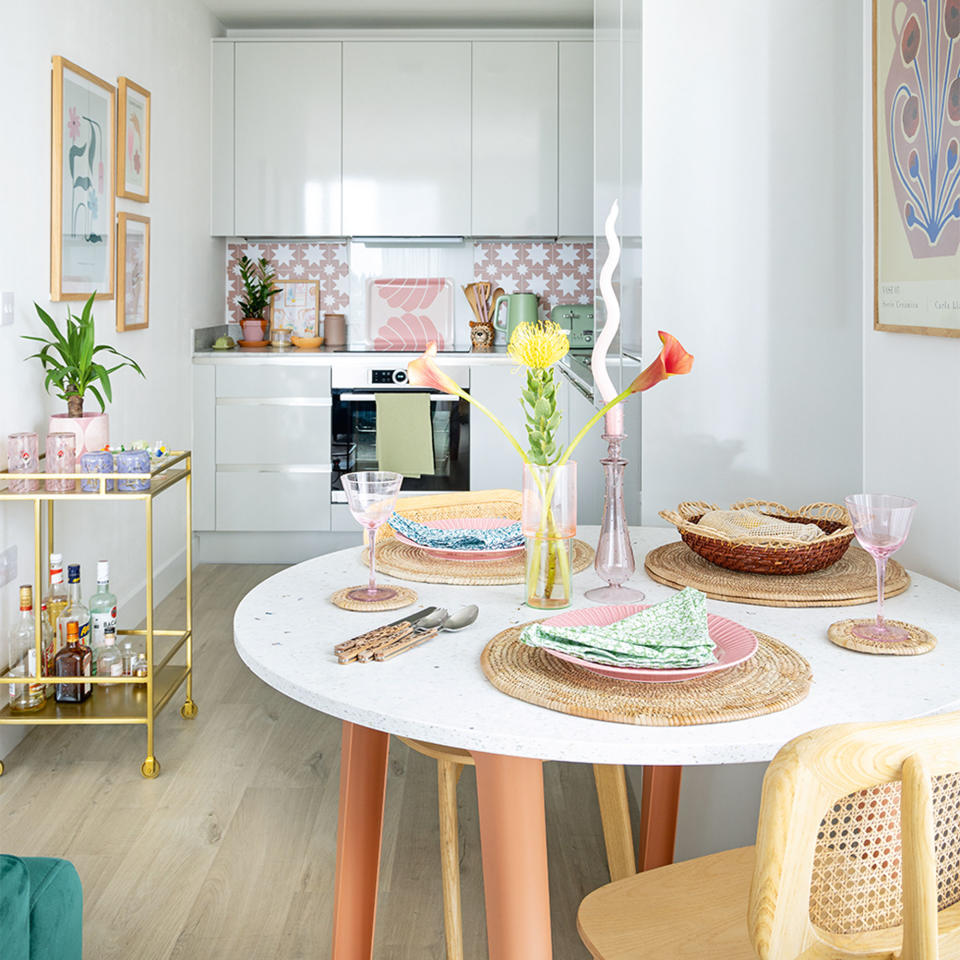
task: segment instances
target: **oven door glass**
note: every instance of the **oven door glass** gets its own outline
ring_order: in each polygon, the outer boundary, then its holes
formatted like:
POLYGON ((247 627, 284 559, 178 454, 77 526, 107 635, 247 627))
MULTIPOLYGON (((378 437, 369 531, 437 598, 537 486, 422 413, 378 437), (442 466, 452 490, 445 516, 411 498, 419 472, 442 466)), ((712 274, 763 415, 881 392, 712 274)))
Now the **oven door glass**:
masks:
MULTIPOLYGON (((469 489, 469 404, 458 397, 432 391, 412 391, 406 388, 403 393, 424 392, 429 394, 433 440, 434 467, 433 474, 404 478, 402 493, 464 491, 469 489)), ((331 445, 332 480, 332 502, 347 502, 340 479, 345 473, 379 469, 376 450, 376 429, 377 425, 375 396, 372 392, 355 390, 333 390, 331 445)), ((390 392, 378 389, 379 393, 390 392)))

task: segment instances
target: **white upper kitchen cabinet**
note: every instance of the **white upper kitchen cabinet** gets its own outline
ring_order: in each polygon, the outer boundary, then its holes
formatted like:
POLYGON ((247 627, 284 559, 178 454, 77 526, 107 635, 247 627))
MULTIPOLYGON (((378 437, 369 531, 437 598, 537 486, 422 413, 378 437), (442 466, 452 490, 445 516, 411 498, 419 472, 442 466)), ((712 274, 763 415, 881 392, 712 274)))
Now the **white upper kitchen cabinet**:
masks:
POLYGON ((464 236, 470 234, 471 133, 470 125, 471 51, 468 41, 346 41, 343 45, 343 230, 347 236, 464 236))
POLYGON ((594 198, 593 183, 593 112, 593 43, 589 41, 560 41, 559 46, 559 235, 567 237, 592 237, 594 232, 593 221, 594 198))
POLYGON ((558 232, 558 43, 551 41, 485 41, 473 43, 473 136, 472 233, 476 236, 556 236, 558 232))
POLYGON ((234 97, 235 123, 235 214, 234 233, 243 236, 341 236, 341 44, 337 41, 236 41, 234 97))

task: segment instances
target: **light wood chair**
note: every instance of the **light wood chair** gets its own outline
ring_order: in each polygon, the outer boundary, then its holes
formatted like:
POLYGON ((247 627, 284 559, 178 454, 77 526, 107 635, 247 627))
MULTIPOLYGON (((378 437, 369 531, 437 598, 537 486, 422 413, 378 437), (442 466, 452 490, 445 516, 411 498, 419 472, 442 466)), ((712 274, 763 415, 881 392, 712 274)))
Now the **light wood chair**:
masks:
MULTIPOLYGON (((474 766, 474 759, 468 751, 406 738, 398 738, 412 749, 435 760, 437 767, 442 886, 447 960, 463 960, 463 942, 460 886, 457 799, 457 785, 465 766, 474 766)), ((623 766, 593 765, 609 872, 614 881, 637 873, 624 770, 623 766)), ((520 493, 513 490, 490 490, 451 494, 440 494, 401 498, 397 505, 397 512, 416 521, 462 517, 502 516, 511 519, 520 519, 520 493)), ((386 537, 394 534, 385 524, 381 529, 386 537)))
POLYGON ((957 960, 960 956, 960 713, 903 722, 833 726, 799 737, 781 749, 765 775, 756 845, 656 869, 598 889, 583 899, 578 915, 578 931, 595 960, 690 960, 708 957, 712 960, 854 960, 957 960))

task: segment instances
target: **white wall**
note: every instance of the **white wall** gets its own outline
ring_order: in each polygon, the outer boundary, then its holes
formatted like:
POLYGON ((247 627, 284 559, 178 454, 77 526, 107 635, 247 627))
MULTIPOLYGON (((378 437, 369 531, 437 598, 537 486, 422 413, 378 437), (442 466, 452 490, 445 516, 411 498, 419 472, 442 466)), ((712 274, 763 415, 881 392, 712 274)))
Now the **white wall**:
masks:
MULTIPOLYGON (((209 38, 222 32, 217 20, 195 0, 98 0, 85 6, 60 0, 5 3, 0 41, 0 87, 3 91, 4 148, 0 153, 3 204, 0 225, 0 289, 16 293, 16 324, 0 328, 0 464, 5 462, 7 433, 32 429, 44 437, 48 412, 61 412, 63 403, 42 393, 42 375, 37 361, 22 362, 30 351, 21 334, 42 332, 32 301, 62 320, 67 305, 49 303, 49 228, 51 55, 60 54, 114 85, 118 76, 128 76, 152 92, 151 203, 117 200, 117 208, 152 217, 150 329, 116 334, 114 301, 99 301, 95 310, 98 338, 137 358, 146 373, 145 381, 126 371, 115 374, 111 421, 113 442, 160 438, 176 448, 190 444, 189 329, 210 323, 222 314, 222 242, 209 239, 209 38)), ((83 563, 85 595, 93 590, 96 558, 110 558, 114 590, 122 600, 134 597, 144 585, 142 510, 133 505, 81 509, 76 504, 59 510, 57 546, 68 560, 83 563)), ((0 636, 5 637, 16 612, 16 582, 32 582, 32 514, 28 505, 0 505, 0 549, 17 544, 20 568, 17 581, 0 590, 0 636)), ((183 578, 183 488, 158 499, 155 560, 167 589, 183 578)), ((25 728, 0 727, 0 758, 19 739, 25 728)), ((120 609, 128 623, 143 617, 143 607, 120 609)), ((0 661, 7 661, 4 641, 0 661)))
MULTIPOLYGON (((692 375, 661 385, 643 397, 643 523, 661 523, 656 512, 688 498, 728 503, 750 495, 794 504, 839 499, 861 486, 862 381, 862 80, 866 62, 862 56, 860 3, 834 0, 792 0, 763 4, 748 0, 678 4, 671 0, 643 0, 643 344, 645 356, 658 350, 657 329, 673 331, 696 357, 692 375)), ((691 768, 684 773, 676 853, 681 859, 754 841, 763 765, 691 768)))

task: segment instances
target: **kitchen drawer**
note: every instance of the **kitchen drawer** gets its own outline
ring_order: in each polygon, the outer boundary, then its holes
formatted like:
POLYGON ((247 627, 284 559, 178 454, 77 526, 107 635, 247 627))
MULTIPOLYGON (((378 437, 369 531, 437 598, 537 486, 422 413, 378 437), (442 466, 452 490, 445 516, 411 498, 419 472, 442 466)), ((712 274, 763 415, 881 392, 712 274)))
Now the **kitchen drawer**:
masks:
POLYGON ((218 531, 321 531, 330 529, 330 469, 295 468, 282 469, 258 469, 219 470, 216 479, 216 527, 218 531))
POLYGON ((328 465, 330 461, 331 402, 323 398, 283 398, 262 400, 218 399, 216 414, 216 464, 255 464, 260 465, 293 464, 328 465))
POLYGON ((216 388, 218 398, 261 398, 304 397, 309 398, 330 397, 330 368, 326 366, 296 367, 285 365, 260 364, 254 365, 225 364, 217 367, 216 388))

